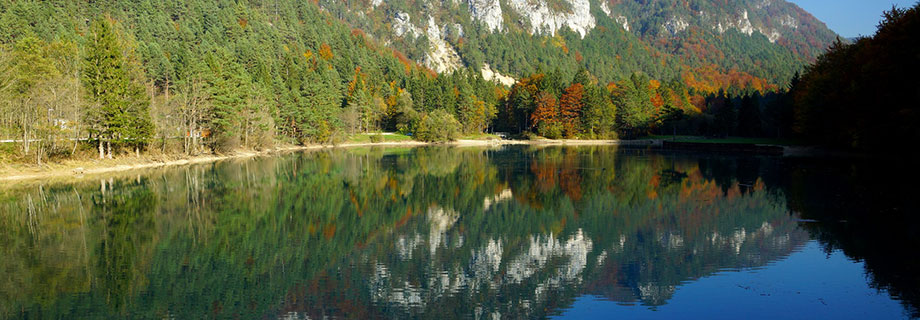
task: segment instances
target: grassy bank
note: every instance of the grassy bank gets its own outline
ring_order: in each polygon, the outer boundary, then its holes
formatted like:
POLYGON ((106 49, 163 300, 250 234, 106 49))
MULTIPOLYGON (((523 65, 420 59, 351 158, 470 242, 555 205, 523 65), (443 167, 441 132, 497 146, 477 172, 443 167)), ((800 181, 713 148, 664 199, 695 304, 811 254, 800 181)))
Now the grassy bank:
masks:
POLYGON ((346 144, 353 143, 367 143, 404 142, 413 141, 412 137, 398 133, 363 133, 350 136, 345 142, 346 144))

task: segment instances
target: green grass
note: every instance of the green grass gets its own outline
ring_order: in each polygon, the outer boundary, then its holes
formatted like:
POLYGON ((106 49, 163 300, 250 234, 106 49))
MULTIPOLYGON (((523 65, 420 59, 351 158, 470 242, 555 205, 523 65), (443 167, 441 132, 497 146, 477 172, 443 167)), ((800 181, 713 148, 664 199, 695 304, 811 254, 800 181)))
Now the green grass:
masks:
MULTIPOLYGON (((400 142, 413 141, 412 137, 401 134, 395 133, 393 134, 379 135, 381 140, 375 142, 400 142)), ((370 143, 374 142, 371 137, 378 134, 357 134, 350 137, 346 141, 346 143, 370 143)))
POLYGON ((791 146, 794 145, 802 145, 803 143, 799 141, 790 139, 760 138, 735 137, 717 138, 709 138, 701 136, 686 136, 654 135, 652 136, 644 137, 643 140, 661 140, 694 143, 712 143, 735 144, 754 144, 777 145, 791 146))

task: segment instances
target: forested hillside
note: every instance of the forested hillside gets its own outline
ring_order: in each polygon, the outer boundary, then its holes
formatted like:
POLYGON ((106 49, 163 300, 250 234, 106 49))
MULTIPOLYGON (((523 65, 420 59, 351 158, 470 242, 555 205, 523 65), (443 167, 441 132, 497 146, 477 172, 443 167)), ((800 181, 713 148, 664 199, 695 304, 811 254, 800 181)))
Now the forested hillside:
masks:
POLYGON ((560 67, 570 78, 582 65, 605 83, 628 78, 634 71, 642 71, 654 78, 666 81, 681 80, 699 90, 715 92, 720 88, 753 88, 761 90, 784 86, 796 71, 810 62, 834 40, 835 34, 822 23, 800 8, 783 0, 755 0, 733 1, 696 0, 690 1, 660 0, 647 1, 625 0, 460 0, 435 2, 407 0, 370 0, 348 1, 317 0, 323 8, 403 51, 410 57, 438 71, 446 71, 466 66, 480 71, 484 66, 518 79, 537 72, 540 67, 560 67))
POLYGON ((82 2, 60 1, 13 1, 0 3, 0 135, 3 160, 36 163, 91 154, 102 158, 131 153, 196 154, 271 147, 280 144, 338 143, 359 132, 397 131, 422 141, 441 141, 493 131, 558 138, 630 138, 658 132, 710 135, 791 136, 791 105, 778 94, 785 86, 781 84, 812 57, 832 33, 802 10, 783 1, 747 2, 719 5, 702 0, 687 3, 561 0, 557 2, 482 1, 431 3, 390 1, 334 3, 287 0, 267 1, 228 1, 174 0, 82 2), (417 12, 425 12, 427 23, 423 28, 417 12))
MULTIPOLYGON (((327 143, 341 140, 345 134, 384 128, 406 128, 411 120, 426 119, 428 111, 444 109, 454 114, 458 105, 492 107, 497 99, 495 86, 467 72, 438 75, 409 61, 400 53, 379 44, 309 2, 294 1, 256 2, 183 0, 179 1, 116 1, 89 3, 66 1, 17 1, 0 3, 0 99, 3 109, 2 136, 20 142, 14 153, 41 163, 43 158, 74 154, 81 146, 79 141, 97 141, 100 156, 141 149, 168 149, 169 142, 182 137, 182 152, 194 154, 203 149, 226 150, 269 146, 277 141, 289 143, 327 143)), ((460 118, 483 129, 489 110, 481 107, 460 118)))

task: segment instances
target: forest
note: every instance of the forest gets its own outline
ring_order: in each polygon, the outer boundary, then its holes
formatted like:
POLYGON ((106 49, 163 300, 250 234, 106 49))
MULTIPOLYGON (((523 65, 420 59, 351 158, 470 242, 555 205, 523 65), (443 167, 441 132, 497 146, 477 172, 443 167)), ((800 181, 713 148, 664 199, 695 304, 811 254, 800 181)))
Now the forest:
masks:
POLYGON ((903 144, 920 139, 920 112, 917 101, 920 97, 920 79, 916 76, 920 70, 920 3, 910 8, 903 9, 895 7, 885 13, 874 36, 861 38, 850 44, 837 42, 798 78, 794 79, 787 96, 793 106, 794 118, 793 128, 796 134, 814 143, 843 148, 877 152, 917 153, 903 144))
POLYGON ((192 154, 266 148, 279 144, 337 143, 354 133, 388 130, 416 133, 419 139, 431 139, 425 133, 431 121, 448 121, 464 131, 484 130, 500 89, 472 72, 460 71, 440 76, 412 62, 401 53, 385 47, 320 10, 315 4, 284 0, 269 6, 224 1, 217 4, 193 0, 169 2, 115 2, 91 6, 63 1, 55 4, 20 1, 1 4, 0 53, 0 135, 10 143, 3 143, 5 160, 39 163, 89 152, 110 158, 117 154, 147 152, 192 154))
POLYGON ((199 154, 270 148, 276 145, 337 144, 354 134, 385 131, 405 133, 420 141, 444 141, 485 132, 506 132, 527 138, 534 137, 586 139, 642 137, 651 134, 676 134, 714 137, 739 136, 793 138, 834 147, 863 150, 880 149, 917 135, 916 80, 908 76, 917 70, 917 7, 889 11, 875 36, 848 43, 838 41, 786 87, 750 75, 702 68, 667 79, 654 79, 641 68, 618 80, 607 82, 584 66, 544 65, 509 88, 483 79, 473 67, 438 75, 311 3, 292 1, 258 2, 175 0, 85 4, 66 1, 37 2, 17 1, 0 3, 0 145, 0 162, 39 163, 77 157, 111 158, 122 154, 199 154))

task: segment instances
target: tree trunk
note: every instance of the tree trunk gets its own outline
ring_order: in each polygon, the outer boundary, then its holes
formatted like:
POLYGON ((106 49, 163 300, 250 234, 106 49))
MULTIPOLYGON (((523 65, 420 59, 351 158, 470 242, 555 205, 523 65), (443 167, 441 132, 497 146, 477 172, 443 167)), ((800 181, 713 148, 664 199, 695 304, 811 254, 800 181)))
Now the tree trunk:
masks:
POLYGON ((103 141, 100 136, 98 143, 98 147, 99 155, 99 159, 104 159, 105 157, 104 150, 103 141))
POLYGON ((113 158, 112 153, 111 143, 112 142, 108 141, 106 143, 107 155, 108 160, 113 158))
POLYGON ((165 85, 165 99, 164 103, 168 104, 169 102, 169 82, 170 84, 169 78, 167 73, 165 85))
POLYGON ((183 139, 183 143, 184 151, 186 155, 190 154, 191 129, 191 126, 187 120, 185 123, 186 135, 182 137, 183 139))
POLYGON ((23 136, 22 134, 23 140, 23 145, 24 153, 27 154, 29 153, 30 149, 30 143, 28 137, 28 132, 25 128, 25 126, 23 126, 23 136))
POLYGON ((197 120, 190 126, 189 135, 191 138, 191 143, 190 148, 191 152, 189 154, 193 154, 197 153, 198 141, 198 136, 196 135, 197 127, 197 120))
POLYGON ((250 122, 249 115, 247 115, 247 117, 245 121, 244 136, 244 140, 243 145, 244 143, 244 148, 248 148, 249 146, 249 140, 250 122))

